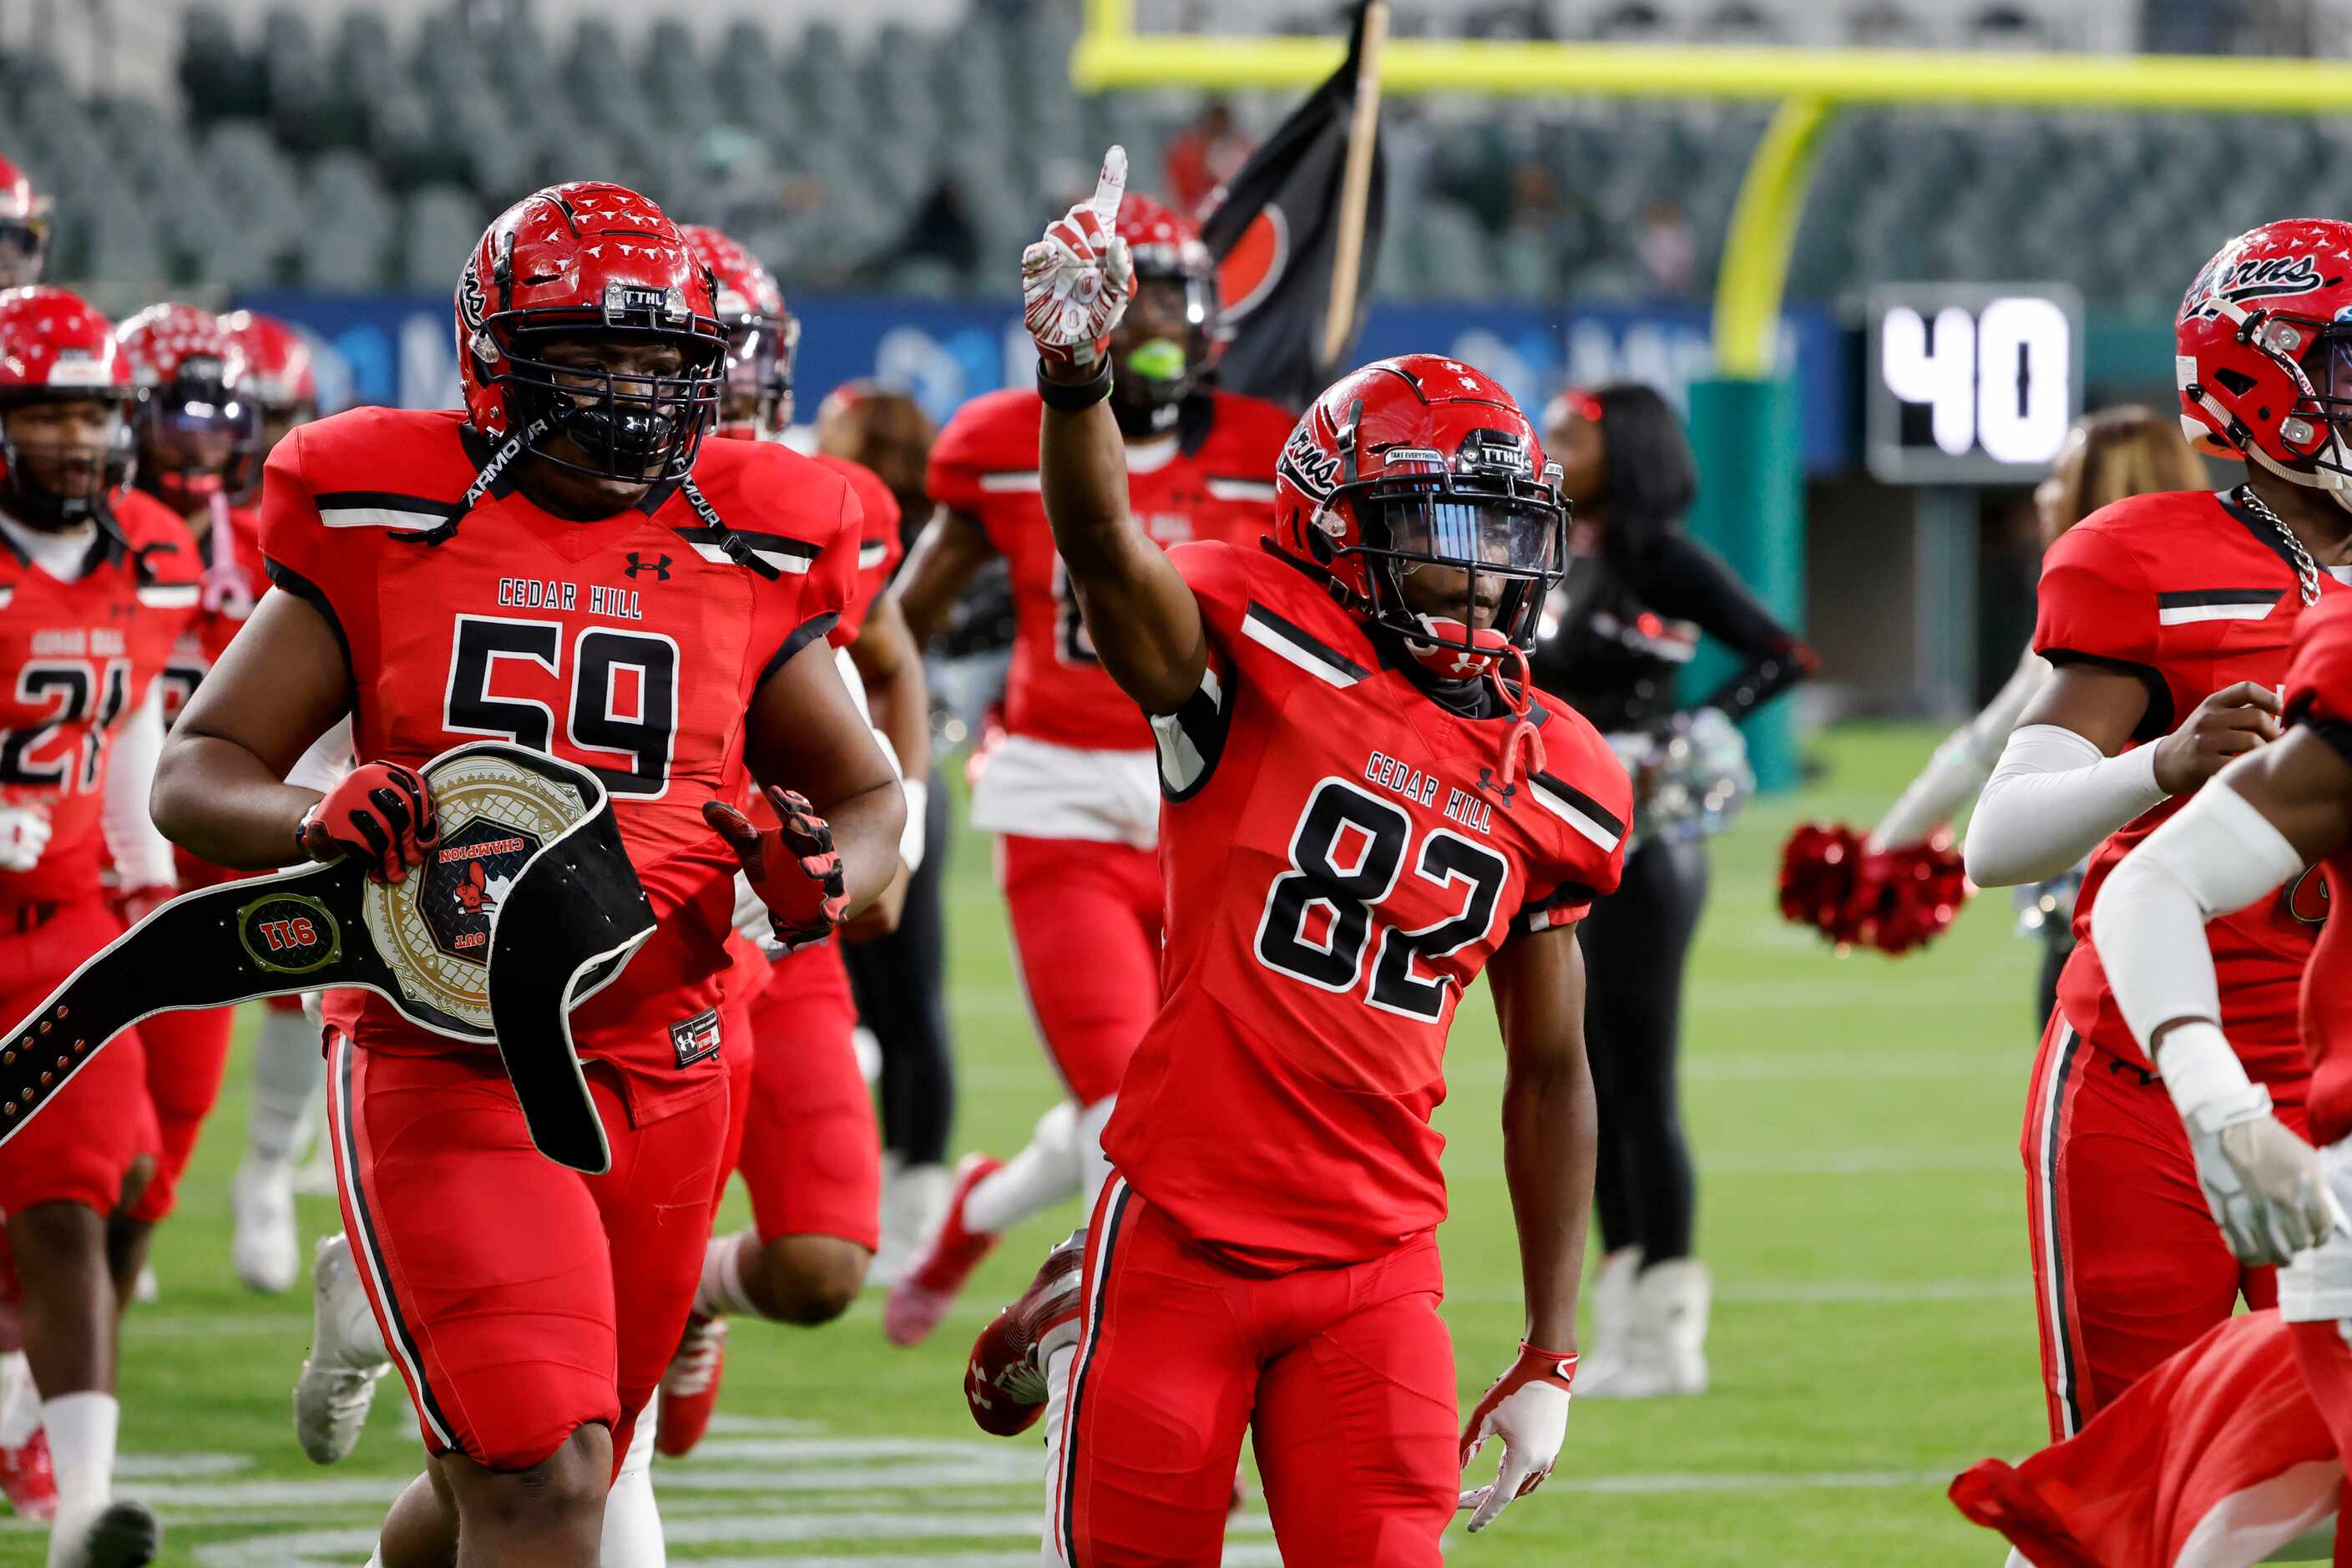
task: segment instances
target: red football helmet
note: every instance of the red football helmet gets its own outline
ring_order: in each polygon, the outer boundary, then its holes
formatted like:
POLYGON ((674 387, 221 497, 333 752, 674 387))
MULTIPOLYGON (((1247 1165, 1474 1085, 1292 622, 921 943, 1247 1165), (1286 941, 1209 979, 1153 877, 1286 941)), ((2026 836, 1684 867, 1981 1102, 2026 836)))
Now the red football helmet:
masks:
POLYGON ((2268 224, 2229 241, 2202 268, 2185 294, 2177 318, 2177 373, 2183 427, 2190 438, 2210 452, 2245 458, 2298 484, 2327 491, 2352 509, 2352 222, 2297 218, 2268 224))
POLYGON ((49 225, 50 200, 36 193, 26 174, 5 155, 0 155, 0 290, 37 284, 41 275, 49 225))
POLYGON ((218 315, 191 305, 165 303, 148 307, 122 322, 116 334, 137 392, 132 427, 139 458, 134 482, 184 515, 191 515, 217 493, 242 495, 257 480, 261 447, 261 406, 246 384, 245 353, 218 315))
POLYGON ((1115 413, 1127 434, 1139 435, 1172 428, 1181 401, 1195 389, 1213 360, 1217 343, 1218 300, 1214 262, 1192 222, 1150 196, 1131 189, 1125 194, 1115 223, 1116 234, 1128 244, 1135 271, 1136 291, 1113 341, 1111 353, 1118 369, 1111 395, 1115 413))
POLYGON ((318 417, 319 396, 310 345, 299 331, 286 321, 249 310, 239 310, 222 317, 222 321, 247 358, 247 384, 263 409, 265 424, 283 426, 268 434, 270 446, 286 429, 318 417))
POLYGON ((127 412, 132 394, 130 366, 105 316, 77 296, 62 289, 37 287, 0 292, 0 507, 33 526, 55 528, 79 521, 128 478, 132 455, 127 412), (109 411, 107 433, 100 449, 68 451, 64 442, 35 441, 9 429, 9 415, 32 403, 100 402, 109 411))
POLYGON ((689 224, 678 229, 694 258, 713 274, 716 312, 729 338, 727 374, 718 426, 720 435, 771 438, 781 436, 793 417, 793 365, 801 330, 774 279, 747 249, 714 226, 689 224))
POLYGON ((1499 383, 1466 364, 1436 354, 1414 354, 1376 362, 1349 374, 1322 394, 1296 426, 1276 465, 1276 539, 1328 571, 1356 614, 1402 638, 1406 648, 1443 679, 1475 679, 1508 649, 1531 647, 1541 605, 1564 568, 1567 507, 1560 495, 1560 468, 1547 459, 1534 426, 1499 383), (1407 590, 1412 574, 1434 566, 1461 575, 1459 607, 1433 605, 1407 590), (1477 625, 1481 607, 1492 609, 1487 626, 1477 625))
POLYGON ((455 294, 457 355, 468 422, 487 437, 508 437, 548 463, 596 477, 635 482, 684 478, 717 413, 728 340, 715 314, 715 281, 656 203, 625 187, 604 182, 575 182, 544 188, 516 203, 491 223, 465 265, 455 294), (679 371, 666 374, 620 374, 591 365, 553 363, 542 356, 546 345, 568 340, 674 345, 683 355, 679 371), (588 460, 556 456, 547 443, 562 436, 588 460))

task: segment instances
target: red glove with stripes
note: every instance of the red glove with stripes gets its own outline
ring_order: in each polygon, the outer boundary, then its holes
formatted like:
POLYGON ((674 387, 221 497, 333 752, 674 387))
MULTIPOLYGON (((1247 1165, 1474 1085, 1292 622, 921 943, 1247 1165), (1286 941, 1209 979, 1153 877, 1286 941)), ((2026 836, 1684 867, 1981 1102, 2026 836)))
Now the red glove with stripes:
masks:
POLYGON ((394 883, 404 880, 409 867, 422 864, 438 838, 437 818, 425 783, 416 773, 398 764, 374 761, 356 767, 305 815, 297 831, 297 847, 310 859, 326 862, 348 856, 362 860, 372 880, 394 883))
POLYGON ((703 805, 703 818, 732 848, 749 883, 767 908, 776 940, 788 951, 822 942, 847 917, 845 879, 828 823, 815 814, 805 796, 770 786, 763 796, 779 819, 776 828, 761 829, 732 806, 715 799, 703 805))

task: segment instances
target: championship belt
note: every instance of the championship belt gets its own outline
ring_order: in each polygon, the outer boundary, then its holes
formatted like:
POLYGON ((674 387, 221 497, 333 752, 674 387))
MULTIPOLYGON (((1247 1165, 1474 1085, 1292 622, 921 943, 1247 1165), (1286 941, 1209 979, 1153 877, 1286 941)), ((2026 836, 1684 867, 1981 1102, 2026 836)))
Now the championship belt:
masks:
POLYGON ((81 965, 32 1013, 0 1037, 0 1144, 47 1105, 79 1068, 117 1035, 152 1015, 325 988, 359 987, 378 993, 415 1025, 453 1038, 494 1044, 516 1091, 535 1146, 556 1163, 593 1174, 609 1169, 610 1150, 573 1046, 569 1013, 614 979, 655 930, 655 917, 624 847, 604 785, 587 769, 504 742, 482 741, 446 750, 422 769, 441 829, 424 863, 397 884, 370 881, 360 860, 345 858, 196 890, 171 900, 81 965))

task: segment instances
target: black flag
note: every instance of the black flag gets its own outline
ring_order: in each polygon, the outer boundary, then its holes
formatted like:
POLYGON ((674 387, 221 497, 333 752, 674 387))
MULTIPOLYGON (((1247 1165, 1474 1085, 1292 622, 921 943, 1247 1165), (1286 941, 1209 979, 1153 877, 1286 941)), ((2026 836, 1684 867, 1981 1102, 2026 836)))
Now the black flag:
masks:
POLYGON ((1345 368, 1361 324, 1362 302, 1370 293, 1383 226, 1385 174, 1376 128, 1353 326, 1336 363, 1324 361, 1321 349, 1337 250, 1349 138, 1367 9, 1359 5, 1345 62, 1247 159, 1202 222, 1202 238, 1218 264, 1226 342, 1217 374, 1225 388, 1301 409, 1345 368))

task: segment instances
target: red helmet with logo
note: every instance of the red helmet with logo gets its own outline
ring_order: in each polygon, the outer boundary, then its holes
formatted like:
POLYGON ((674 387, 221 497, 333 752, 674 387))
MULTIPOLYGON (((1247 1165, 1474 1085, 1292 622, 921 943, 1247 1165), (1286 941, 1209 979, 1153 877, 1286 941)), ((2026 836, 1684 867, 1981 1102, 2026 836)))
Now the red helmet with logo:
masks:
POLYGON ((683 478, 716 415, 727 341, 716 316, 710 271, 693 258, 675 225, 652 200, 614 183, 575 182, 544 188, 511 205, 489 225, 463 268, 456 293, 457 357, 467 419, 478 430, 559 466, 601 478, 642 481, 683 478), (659 374, 618 374, 591 363, 558 364, 544 357, 547 345, 564 341, 675 346, 682 356, 677 372, 659 374), (549 445, 566 437, 579 456, 558 456, 549 445))
POLYGON ((2177 318, 2177 371, 2183 429, 2205 449, 2247 459, 2296 483, 2327 491, 2352 509, 2352 223, 2316 218, 2277 221, 2243 234, 2223 247, 2189 285, 2177 318))
POLYGON ((1541 605, 1564 568, 1567 507, 1560 495, 1561 468, 1547 458, 1534 426, 1499 383, 1465 363, 1438 355, 1413 354, 1375 362, 1349 374, 1322 394, 1297 423, 1277 463, 1275 537, 1295 553, 1327 569, 1357 615, 1402 638, 1407 650, 1446 680, 1474 679, 1507 648, 1531 647, 1541 605), (1460 577, 1458 605, 1408 591, 1412 574, 1432 568, 1460 577))
POLYGON ((716 227, 688 224, 679 230, 690 251, 714 278, 716 313, 729 338, 727 376, 719 425, 720 435, 761 437, 780 437, 793 417, 793 367, 800 330, 775 279, 748 249, 716 227))
POLYGON ((268 419, 297 425, 317 417, 318 391, 310 342, 297 328, 278 319, 246 310, 226 315, 222 321, 246 356, 247 384, 268 419))
POLYGON ((0 155, 0 289, 35 285, 40 279, 49 225, 50 201, 36 193, 26 174, 5 155, 0 155))
POLYGON ((1131 189, 1125 194, 1116 221, 1116 233, 1129 247, 1135 271, 1137 294, 1112 347, 1118 372, 1111 393, 1115 411, 1128 434, 1140 435, 1172 427, 1181 401, 1195 389, 1212 363, 1218 344, 1216 267, 1192 222, 1150 196, 1131 189))
POLYGON ((247 491, 258 477, 261 407, 245 383, 247 365, 243 351, 219 316, 192 305, 169 303, 147 307, 121 323, 116 334, 137 393, 132 424, 139 458, 135 482, 185 516, 218 492, 234 497, 247 491))
POLYGON ((106 493, 127 480, 132 451, 126 412, 132 394, 131 370, 107 318, 79 297, 60 288, 35 287, 0 292, 0 507, 35 526, 58 526, 88 514, 106 493), (62 462, 80 467, 88 459, 37 448, 13 438, 6 426, 7 413, 34 402, 100 402, 110 409, 110 434, 92 472, 69 492, 41 482, 31 470, 47 468, 55 479, 62 462))

